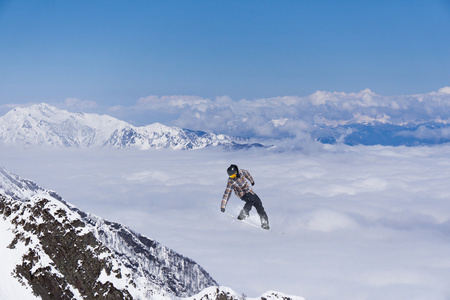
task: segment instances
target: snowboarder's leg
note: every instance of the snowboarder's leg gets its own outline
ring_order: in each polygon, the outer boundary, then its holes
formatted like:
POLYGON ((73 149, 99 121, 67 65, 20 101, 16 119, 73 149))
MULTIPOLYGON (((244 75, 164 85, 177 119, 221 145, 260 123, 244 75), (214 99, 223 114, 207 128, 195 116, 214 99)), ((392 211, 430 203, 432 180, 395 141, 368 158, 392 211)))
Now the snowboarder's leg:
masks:
POLYGON ((237 218, 240 220, 244 220, 245 219, 249 216, 249 212, 245 209, 245 205, 244 207, 241 211, 237 218))
POLYGON ((243 220, 247 218, 249 215, 249 213, 253 206, 252 198, 250 193, 247 193, 240 199, 246 202, 238 217, 239 220, 243 220))
POLYGON ((260 217, 261 221, 261 227, 264 229, 270 229, 269 224, 268 217, 266 213, 262 204, 262 202, 259 197, 255 194, 249 193, 247 193, 240 199, 246 202, 238 217, 239 220, 243 220, 249 216, 249 213, 253 206, 255 207, 260 217))
POLYGON ((264 229, 270 229, 269 224, 268 217, 266 213, 262 204, 262 202, 259 197, 255 194, 254 196, 254 200, 253 205, 256 209, 260 217, 261 221, 261 227, 264 229))

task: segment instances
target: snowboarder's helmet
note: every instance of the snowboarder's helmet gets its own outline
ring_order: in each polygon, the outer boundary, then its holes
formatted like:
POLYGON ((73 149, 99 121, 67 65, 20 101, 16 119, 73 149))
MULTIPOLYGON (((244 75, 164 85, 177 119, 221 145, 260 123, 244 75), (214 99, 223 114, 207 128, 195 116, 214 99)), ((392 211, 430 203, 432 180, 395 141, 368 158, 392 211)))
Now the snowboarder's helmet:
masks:
POLYGON ((238 170, 236 165, 230 165, 227 170, 227 175, 228 173, 229 177, 234 178, 236 177, 238 170))

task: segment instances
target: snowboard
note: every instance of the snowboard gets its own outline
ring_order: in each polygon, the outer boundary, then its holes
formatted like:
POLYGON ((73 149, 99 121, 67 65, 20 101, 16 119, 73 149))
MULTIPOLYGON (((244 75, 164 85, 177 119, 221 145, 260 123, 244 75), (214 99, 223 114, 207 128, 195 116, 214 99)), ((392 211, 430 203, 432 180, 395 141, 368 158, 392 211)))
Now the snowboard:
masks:
POLYGON ((224 212, 227 216, 233 219, 233 222, 238 221, 242 222, 256 228, 258 228, 262 230, 277 234, 285 234, 281 232, 276 232, 271 229, 272 228, 266 229, 263 228, 259 225, 257 225, 251 222, 246 219, 242 220, 240 220, 235 216, 227 212, 224 212))

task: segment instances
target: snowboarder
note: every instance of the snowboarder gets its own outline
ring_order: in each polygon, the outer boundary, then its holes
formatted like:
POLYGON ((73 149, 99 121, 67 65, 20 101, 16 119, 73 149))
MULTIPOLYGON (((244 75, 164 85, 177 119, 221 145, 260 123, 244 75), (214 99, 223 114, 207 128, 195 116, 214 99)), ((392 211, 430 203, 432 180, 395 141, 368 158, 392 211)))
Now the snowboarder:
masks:
POLYGON ((222 199, 221 206, 221 211, 225 213, 226 206, 231 194, 232 189, 238 197, 245 202, 245 204, 238 217, 239 220, 243 220, 249 216, 249 213, 253 206, 255 207, 260 217, 261 221, 261 227, 266 230, 270 229, 267 215, 265 211, 261 201, 257 194, 253 191, 248 182, 249 181, 253 187, 255 183, 252 177, 248 171, 243 169, 239 169, 237 165, 232 164, 227 170, 228 177, 227 186, 222 199))

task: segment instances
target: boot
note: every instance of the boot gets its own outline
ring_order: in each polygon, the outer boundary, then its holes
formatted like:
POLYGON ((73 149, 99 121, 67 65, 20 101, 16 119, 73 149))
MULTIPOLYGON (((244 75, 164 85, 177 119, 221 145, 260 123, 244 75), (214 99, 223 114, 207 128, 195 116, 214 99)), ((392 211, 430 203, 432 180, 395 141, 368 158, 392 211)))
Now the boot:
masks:
POLYGON ((242 209, 238 217, 237 218, 237 219, 242 220, 246 219, 249 215, 249 213, 244 209, 242 209))
POLYGON ((269 230, 270 228, 267 215, 263 215, 265 216, 261 216, 261 227, 266 230, 269 230))

